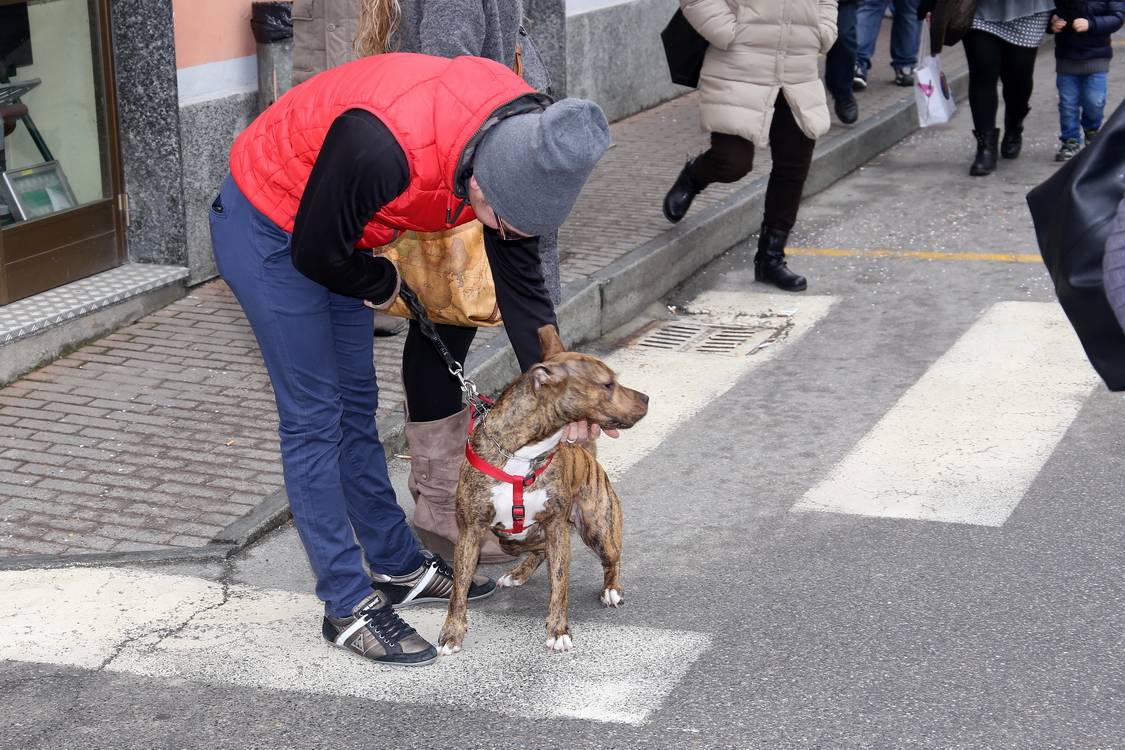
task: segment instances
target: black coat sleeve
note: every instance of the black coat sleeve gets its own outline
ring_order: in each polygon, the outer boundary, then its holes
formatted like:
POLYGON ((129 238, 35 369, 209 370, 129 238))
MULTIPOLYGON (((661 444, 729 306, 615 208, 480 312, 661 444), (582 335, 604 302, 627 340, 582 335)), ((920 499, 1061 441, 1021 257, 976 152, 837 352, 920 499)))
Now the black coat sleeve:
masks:
POLYGON ((300 202, 294 226, 291 254, 294 266, 306 276, 339 294, 366 299, 380 305, 393 295, 397 284, 397 271, 389 260, 356 251, 356 244, 362 237, 365 226, 382 207, 401 194, 409 184, 409 169, 404 152, 385 125, 371 113, 361 110, 350 110, 336 118, 325 137, 300 202))
POLYGON ((550 324, 557 326, 557 321, 540 266, 537 237, 511 241, 500 240, 495 230, 485 227, 485 244, 496 288, 497 298, 507 335, 513 347, 522 372, 542 360, 538 336, 538 328, 550 324))

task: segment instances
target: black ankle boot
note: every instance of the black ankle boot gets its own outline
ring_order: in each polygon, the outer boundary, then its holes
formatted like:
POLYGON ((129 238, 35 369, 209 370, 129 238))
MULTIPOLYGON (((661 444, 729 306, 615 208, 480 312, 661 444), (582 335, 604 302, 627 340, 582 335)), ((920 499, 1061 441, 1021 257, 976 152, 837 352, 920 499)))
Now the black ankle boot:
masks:
POLYGON ((695 196, 699 194, 707 185, 697 181, 693 174, 695 163, 699 157, 691 157, 686 163, 674 184, 665 197, 663 203, 663 213, 670 222, 677 222, 681 220, 688 210, 695 196))
POLYGON ((758 249, 754 259, 755 280, 772 284, 785 291, 804 291, 808 286, 805 278, 789 270, 786 263, 784 250, 789 232, 762 225, 759 238, 758 249))
POLYGON ((975 159, 970 168, 970 176, 987 176, 996 168, 998 153, 999 129, 995 128, 987 131, 972 131, 977 140, 978 146, 975 159))
POLYGON ((1000 155, 1007 159, 1014 159, 1018 157, 1022 148, 1023 122, 1031 107, 1027 107, 1021 112, 1005 112, 1005 121, 1003 137, 1000 142, 1000 155))

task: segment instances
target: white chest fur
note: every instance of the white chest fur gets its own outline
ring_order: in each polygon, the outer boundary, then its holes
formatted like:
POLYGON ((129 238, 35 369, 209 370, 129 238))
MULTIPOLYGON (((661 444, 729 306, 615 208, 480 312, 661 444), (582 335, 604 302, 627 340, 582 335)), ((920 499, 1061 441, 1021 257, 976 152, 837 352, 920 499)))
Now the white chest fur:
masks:
MULTIPOLYGON (((561 430, 540 443, 520 448, 501 468, 506 474, 523 477, 529 473, 532 459, 557 446, 561 438, 561 430)), ((512 484, 507 482, 501 482, 492 489, 492 500, 495 510, 494 523, 500 523, 505 530, 513 527, 513 506, 514 488, 512 484)), ((525 524, 529 527, 533 525, 536 515, 543 511, 549 498, 545 490, 535 489, 535 485, 523 491, 523 502, 525 510, 525 524)), ((507 535, 508 538, 523 540, 531 530, 526 528, 523 532, 507 535)))

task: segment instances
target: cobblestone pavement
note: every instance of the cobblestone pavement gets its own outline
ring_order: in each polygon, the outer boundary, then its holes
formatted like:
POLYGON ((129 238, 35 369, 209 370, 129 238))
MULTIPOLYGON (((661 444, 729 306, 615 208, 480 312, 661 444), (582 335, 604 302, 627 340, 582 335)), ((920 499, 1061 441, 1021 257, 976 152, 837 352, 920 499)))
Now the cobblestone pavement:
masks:
MULTIPOLYGON (((61 358, 0 389, 0 559, 30 555, 151 552, 200 548, 283 488, 272 392, 247 322, 225 283, 216 279, 165 308, 61 358)), ((589 276, 671 229, 659 207, 688 154, 704 150, 708 139, 698 129, 697 96, 693 93, 611 125, 613 145, 597 167, 560 235, 563 285, 589 276)), ((857 93, 862 123, 913 94, 894 84, 887 60, 887 24, 867 91, 857 93)), ((375 339, 375 354, 381 389, 380 420, 401 407, 402 393, 398 370, 403 336, 375 339)), ((737 184, 711 186, 694 202, 689 218, 770 172, 769 154, 759 152, 753 172, 737 184)), ((947 70, 963 66, 960 46, 942 53, 947 70)), ((834 121, 826 140, 842 137, 851 129, 834 121)), ((502 332, 483 328, 477 337, 477 347, 502 332)))

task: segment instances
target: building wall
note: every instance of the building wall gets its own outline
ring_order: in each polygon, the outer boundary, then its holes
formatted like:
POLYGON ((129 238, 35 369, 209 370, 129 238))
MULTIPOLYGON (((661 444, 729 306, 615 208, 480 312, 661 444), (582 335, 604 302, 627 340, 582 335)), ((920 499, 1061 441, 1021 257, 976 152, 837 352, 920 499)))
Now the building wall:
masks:
POLYGON ((234 139, 258 113, 257 47, 250 26, 251 0, 173 0, 179 138, 185 156, 182 169, 182 184, 186 254, 186 264, 190 270, 190 283, 199 283, 216 275, 207 222, 208 208, 227 171, 229 149, 234 139))
POLYGON ((679 6, 677 0, 629 0, 622 2, 595 0, 569 0, 566 22, 566 95, 594 100, 602 106, 611 122, 630 116, 682 95, 690 90, 671 83, 659 34, 679 6))

